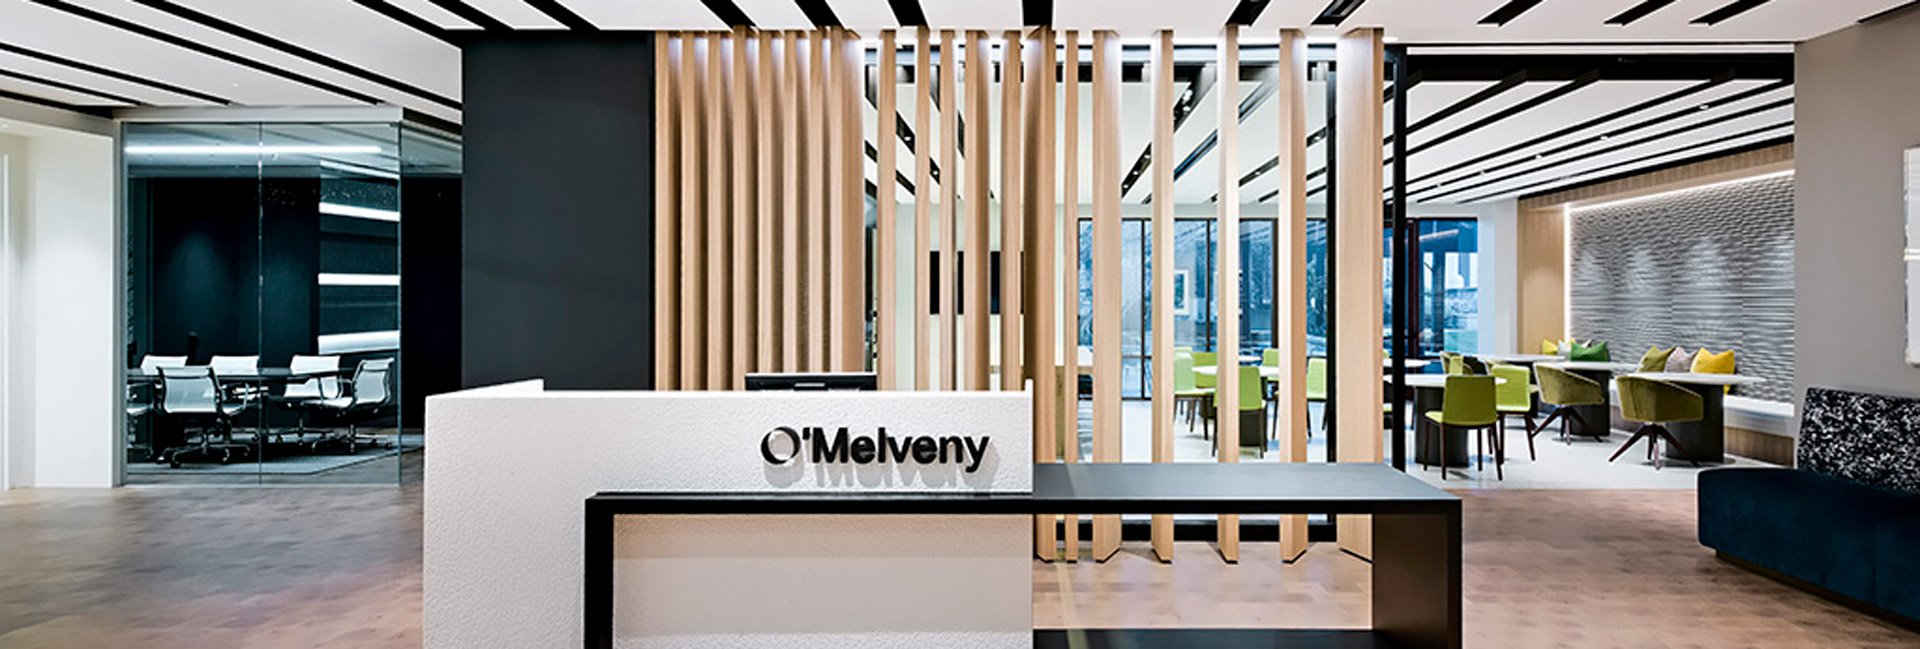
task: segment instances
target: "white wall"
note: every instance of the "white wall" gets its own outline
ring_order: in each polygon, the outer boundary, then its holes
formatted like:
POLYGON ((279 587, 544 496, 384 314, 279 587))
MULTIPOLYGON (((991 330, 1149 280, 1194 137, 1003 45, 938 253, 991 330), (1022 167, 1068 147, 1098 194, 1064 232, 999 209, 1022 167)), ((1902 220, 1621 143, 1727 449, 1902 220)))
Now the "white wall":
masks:
POLYGON ((112 487, 118 480, 120 424, 119 301, 120 245, 114 140, 107 136, 7 121, 12 141, 7 144, 13 183, 7 227, 5 430, 8 466, 7 487, 112 487))
POLYGON ((13 402, 11 386, 16 383, 15 374, 24 374, 27 367, 14 343, 13 324, 19 311, 14 280, 19 257, 16 251, 17 223, 24 218, 25 208, 24 188, 26 141, 16 136, 0 134, 0 490, 10 488, 30 477, 30 468, 25 466, 32 453, 30 436, 12 432, 30 430, 28 426, 31 410, 13 402))

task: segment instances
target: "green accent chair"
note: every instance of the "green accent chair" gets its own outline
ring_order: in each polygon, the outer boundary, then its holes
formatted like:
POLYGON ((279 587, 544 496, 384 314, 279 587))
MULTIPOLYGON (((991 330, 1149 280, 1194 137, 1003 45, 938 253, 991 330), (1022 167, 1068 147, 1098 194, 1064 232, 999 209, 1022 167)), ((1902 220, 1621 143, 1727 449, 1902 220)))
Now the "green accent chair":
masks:
POLYGON ((1543 430, 1556 420, 1560 420, 1562 427, 1562 439, 1571 445, 1571 438, 1566 423, 1568 419, 1580 422, 1584 430, 1592 430, 1592 424, 1570 406, 1600 406, 1606 404, 1606 387, 1598 381, 1552 366, 1543 364, 1536 366, 1542 402, 1556 407, 1554 411, 1537 426, 1536 430, 1543 430))
POLYGON ((1306 401, 1322 403, 1322 416, 1320 426, 1324 431, 1328 418, 1328 411, 1330 407, 1328 386, 1329 372, 1328 360, 1323 357, 1311 357, 1307 360, 1305 380, 1306 401))
MULTIPOLYGON (((1191 352, 1194 367, 1218 367, 1218 357, 1217 352, 1191 352)), ((1197 374, 1196 379, 1196 387, 1203 388, 1213 388, 1217 386, 1218 375, 1197 374)))
POLYGON ((1214 394, 1215 388, 1199 388, 1196 383, 1197 375, 1194 369, 1194 362, 1191 354, 1175 352, 1174 361, 1174 394, 1176 409, 1183 405, 1186 407, 1187 423, 1190 430, 1193 426, 1194 416, 1199 409, 1199 405, 1214 394))
POLYGON ((1616 381, 1620 396, 1622 416, 1627 420, 1642 422, 1642 426, 1608 459, 1610 463, 1644 437, 1648 440, 1648 456, 1658 470, 1662 465, 1663 454, 1657 452, 1662 441, 1685 453, 1685 448, 1664 425, 1669 423, 1700 421, 1704 415, 1704 399, 1696 393, 1675 383, 1625 375, 1616 381))
MULTIPOLYGON (((1446 438, 1452 429, 1469 429, 1478 431, 1481 452, 1486 449, 1488 435, 1501 421, 1496 404, 1495 378, 1491 376, 1472 376, 1458 375, 1447 377, 1442 410, 1425 412, 1425 423, 1431 428, 1437 426, 1438 430, 1427 438, 1439 447, 1437 457, 1442 458, 1441 479, 1446 479, 1446 438)), ((1503 480, 1502 462, 1504 457, 1501 439, 1496 434, 1492 444, 1496 457, 1496 476, 1503 480)), ((1480 469, 1484 471, 1485 459, 1482 455, 1480 469)))
MULTIPOLYGON (((1264 458, 1264 452, 1267 446, 1266 409, 1267 402, 1260 391, 1262 380, 1257 366, 1240 366, 1237 373, 1238 387, 1236 414, 1240 415, 1239 447, 1256 447, 1258 457, 1264 458), (1252 412, 1254 416, 1244 416, 1252 412)), ((1216 413, 1224 413, 1217 390, 1210 396, 1216 413)))
POLYGON ((1496 385, 1496 406, 1500 419, 1498 435, 1504 447, 1506 420, 1510 417, 1523 417, 1530 460, 1537 460, 1533 439, 1537 432, 1534 422, 1532 372, 1525 366, 1495 364, 1488 369, 1493 377, 1505 379, 1506 383, 1496 385))

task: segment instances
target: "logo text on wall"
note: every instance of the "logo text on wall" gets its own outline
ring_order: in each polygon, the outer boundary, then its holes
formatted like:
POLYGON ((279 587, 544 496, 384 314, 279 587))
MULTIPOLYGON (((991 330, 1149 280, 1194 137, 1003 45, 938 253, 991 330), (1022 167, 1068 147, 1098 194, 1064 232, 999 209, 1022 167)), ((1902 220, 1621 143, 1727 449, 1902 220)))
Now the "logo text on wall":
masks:
POLYGON ((820 464, 918 463, 923 465, 956 463, 963 465, 966 473, 976 473, 984 459, 990 443, 990 436, 893 436, 882 426, 872 435, 852 435, 847 427, 840 427, 830 435, 824 427, 793 427, 780 426, 767 433, 760 446, 763 458, 770 464, 783 465, 802 460, 820 464))

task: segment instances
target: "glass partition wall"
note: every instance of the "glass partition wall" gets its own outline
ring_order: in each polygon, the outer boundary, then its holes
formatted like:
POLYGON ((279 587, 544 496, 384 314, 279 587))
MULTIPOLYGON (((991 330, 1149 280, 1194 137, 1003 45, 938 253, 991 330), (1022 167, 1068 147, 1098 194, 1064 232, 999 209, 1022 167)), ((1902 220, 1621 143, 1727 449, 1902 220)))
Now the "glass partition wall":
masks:
POLYGON ((393 484, 418 478, 424 444, 415 414, 403 412, 400 321, 402 313, 402 180, 421 170, 458 175, 458 143, 393 123, 129 123, 124 130, 124 167, 127 234, 126 484, 393 484))

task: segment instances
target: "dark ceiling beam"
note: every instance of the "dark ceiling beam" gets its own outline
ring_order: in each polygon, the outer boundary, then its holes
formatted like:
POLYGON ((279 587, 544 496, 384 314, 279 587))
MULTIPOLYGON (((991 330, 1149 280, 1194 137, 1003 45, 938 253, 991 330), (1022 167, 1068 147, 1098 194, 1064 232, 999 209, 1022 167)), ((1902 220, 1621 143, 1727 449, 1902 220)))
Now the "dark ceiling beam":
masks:
POLYGON ((40 85, 107 100, 112 102, 140 106, 144 106, 148 104, 139 100, 124 96, 80 86, 62 81, 0 68, 0 76, 8 77, 40 85))
MULTIPOLYGON (((1188 66, 1176 64, 1174 70, 1175 82, 1188 81, 1187 89, 1175 98, 1173 109, 1173 130, 1177 133, 1200 100, 1216 85, 1216 74, 1213 66, 1202 64, 1188 66)), ((1123 178, 1120 192, 1123 198, 1150 168, 1152 148, 1150 142, 1138 156, 1134 164, 1123 178)), ((1142 198, 1143 203, 1150 201, 1152 196, 1148 195, 1142 198)))
POLYGON ((1543 0, 1511 0, 1505 4, 1497 8, 1478 22, 1482 25, 1489 25, 1504 26, 1522 14, 1540 4, 1543 0))
POLYGON ((1343 22, 1355 12, 1366 0, 1332 0, 1312 22, 1313 25, 1322 26, 1336 26, 1343 22))
POLYGON ((755 27, 755 24, 750 17, 731 0, 702 0, 703 4, 724 24, 730 27, 755 27))
MULTIPOLYGON (((1531 160, 1554 156, 1600 141, 1607 141, 1691 116, 1716 106, 1727 106, 1790 87, 1791 83, 1782 81, 1747 90, 1715 101, 1693 106, 1682 107, 1664 114, 1603 132, 1594 138, 1568 143, 1536 153, 1534 157, 1479 171, 1474 175, 1439 182, 1423 187, 1415 188, 1409 192, 1409 196, 1416 196, 1452 184, 1489 173, 1497 172, 1531 160)), ((1793 100, 1789 98, 1781 101, 1789 104, 1793 100)))
POLYGON ((106 118, 110 118, 112 114, 112 109, 107 107, 83 106, 75 105, 26 94, 0 89, 0 100, 11 100, 83 114, 106 118))
POLYGON ((1633 168, 1638 165, 1676 154, 1671 150, 1661 151, 1559 177, 1462 199, 1460 203, 1475 203, 1499 197, 1516 195, 1527 197, 1610 181, 1749 151, 1781 145, 1793 141, 1792 130, 1795 123, 1790 120, 1699 142, 1678 152, 1702 151, 1701 153, 1648 168, 1633 168), (1722 149, 1712 149, 1720 145, 1781 130, 1786 129, 1786 134, 1759 142, 1722 149), (1621 169, 1625 171, 1597 177, 1592 174, 1609 172, 1621 169), (1577 182, 1573 178, 1588 178, 1577 182))
POLYGON ((1054 0, 1022 0, 1022 11, 1023 25, 1030 26, 1047 26, 1052 25, 1054 6, 1054 0))
POLYGON ((488 14, 459 0, 427 0, 432 4, 450 12, 487 31, 512 31, 510 26, 488 14))
POLYGON ((897 22, 904 27, 916 27, 929 25, 923 9, 918 0, 888 0, 897 22))
POLYGON ((1698 81, 1730 69, 1735 70, 1736 79, 1793 79, 1793 56, 1788 53, 1742 53, 1738 54, 1529 54, 1525 55, 1473 54, 1410 57, 1409 72, 1426 82, 1494 81, 1524 69, 1530 73, 1529 81, 1568 80, 1579 71, 1599 68, 1608 81, 1698 81))
POLYGON ((804 15, 818 27, 824 28, 842 26, 841 21, 825 0, 795 0, 796 5, 801 9, 804 15))
POLYGON ((146 78, 61 56, 42 52, 6 43, 0 41, 0 51, 59 65, 179 95, 223 105, 232 105, 233 100, 168 83, 146 78))
MULTIPOLYGON (((1486 180, 1459 187, 1448 188, 1442 192, 1425 197, 1422 201, 1430 201, 1459 194, 1570 164, 1582 159, 1595 157, 1624 150, 1680 135, 1719 125, 1726 122, 1790 106, 1794 101, 1789 98, 1718 116, 1714 119, 1704 120, 1662 132, 1588 151, 1577 157, 1560 160, 1546 161, 1486 180)), ((1543 155, 1533 159, 1538 162, 1547 156, 1543 155)))
POLYGON ((217 31, 380 85, 425 99, 448 108, 458 110, 462 107, 459 101, 416 85, 348 63, 321 53, 167 0, 132 0, 132 2, 217 31))
POLYGON ((1748 12, 1769 2, 1771 0, 1737 0, 1720 8, 1694 19, 1691 24, 1698 24, 1712 26, 1748 12))
POLYGON ((1465 125, 1448 129, 1445 133, 1440 134, 1408 149, 1405 153, 1410 156, 1437 146, 1556 100, 1592 85, 1600 79, 1600 71, 1591 70, 1581 74, 1574 79, 1549 91, 1520 102, 1465 125))
POLYGON ((1628 25, 1674 3, 1677 0, 1645 0, 1606 20, 1604 24, 1623 26, 1628 25))
POLYGON ((1408 126, 1406 133, 1410 135, 1423 129, 1492 99, 1523 84, 1528 80, 1530 71, 1522 69, 1511 73, 1496 83, 1427 116, 1408 126))
POLYGON ((1722 76, 1646 100, 1573 125, 1471 158, 1408 180, 1406 184, 1411 185, 1465 168, 1508 155, 1638 113, 1680 100, 1720 86, 1730 80, 1733 75, 1729 72, 1722 76))
POLYGON ((436 39, 451 45, 460 46, 459 40, 448 30, 411 12, 383 0, 353 0, 356 4, 436 39))
POLYGON ((385 103, 380 98, 306 75, 263 63, 249 57, 245 57, 94 10, 60 0, 28 0, 34 3, 84 18, 131 33, 264 73, 306 85, 368 104, 385 103))
MULTIPOLYGON (((1218 145, 1219 131, 1217 127, 1174 168, 1174 179, 1177 181, 1200 160, 1218 145)), ((1244 122, 1254 110, 1277 92, 1277 83, 1264 83, 1242 101, 1236 109, 1237 121, 1244 122)))
POLYGON ((576 13, 556 0, 523 0, 529 5, 557 22, 573 31, 593 32, 599 31, 599 27, 595 24, 576 13))
POLYGON ((1269 0, 1241 0, 1227 19, 1227 25, 1251 26, 1266 9, 1270 4, 1269 0))

